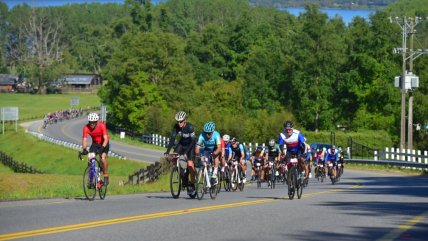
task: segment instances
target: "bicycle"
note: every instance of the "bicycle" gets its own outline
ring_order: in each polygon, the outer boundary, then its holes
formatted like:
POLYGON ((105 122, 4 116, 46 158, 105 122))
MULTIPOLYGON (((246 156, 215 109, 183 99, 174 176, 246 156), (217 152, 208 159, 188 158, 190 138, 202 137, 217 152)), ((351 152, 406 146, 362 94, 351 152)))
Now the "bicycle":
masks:
POLYGON ((232 168, 231 183, 231 187, 232 191, 236 191, 239 188, 240 191, 243 191, 245 185, 242 178, 243 174, 242 168, 238 162, 239 161, 233 160, 232 164, 232 168))
MULTIPOLYGON (((102 163, 98 160, 96 156, 97 156, 93 151, 88 154, 88 165, 85 169, 83 175, 83 187, 84 193, 87 199, 91 201, 95 198, 97 191, 101 200, 105 199, 107 191, 107 185, 104 184, 104 180, 101 179, 104 177, 103 167, 102 169, 102 163)), ((86 154, 79 152, 78 158, 82 161, 83 160, 82 156, 86 154)))
POLYGON ((276 171, 275 167, 274 162, 273 160, 269 160, 268 163, 268 168, 270 171, 268 175, 269 175, 269 178, 267 178, 268 182, 268 187, 272 188, 270 189, 275 189, 276 175, 275 177, 276 171))
POLYGON ((290 161, 288 164, 288 192, 289 198, 291 201, 294 197, 296 192, 299 200, 301 198, 303 189, 303 176, 298 165, 298 160, 296 157, 292 157, 291 156, 290 161))
POLYGON ((212 164, 214 161, 212 156, 208 157, 202 157, 200 161, 200 168, 197 173, 196 180, 196 195, 199 200, 202 200, 205 193, 209 191, 211 199, 215 199, 218 193, 218 182, 217 178, 213 178, 212 175, 214 168, 212 164))
POLYGON ((329 161, 328 166, 328 174, 331 180, 333 186, 335 184, 337 180, 333 170, 335 167, 333 163, 334 162, 329 161))
POLYGON ((229 168, 230 162, 228 161, 224 167, 224 171, 222 172, 221 173, 221 179, 219 187, 219 189, 221 189, 221 185, 223 185, 225 191, 227 191, 227 192, 231 190, 231 181, 230 183, 231 178, 230 167, 229 168))
MULTIPOLYGON (((189 177, 189 172, 187 169, 187 159, 186 155, 179 155, 176 153, 171 153, 167 158, 173 165, 170 176, 170 191, 173 198, 175 199, 179 198, 181 190, 185 190, 189 191, 189 185, 188 181, 189 177)), ((196 197, 196 193, 192 193, 194 194, 188 194, 190 198, 194 199, 196 197)))
POLYGON ((254 158, 255 172, 256 176, 257 188, 261 188, 261 184, 262 180, 261 181, 262 168, 264 163, 262 158, 254 158))
POLYGON ((316 177, 318 181, 323 182, 325 176, 325 172, 324 165, 323 161, 319 161, 315 168, 315 177, 316 177))

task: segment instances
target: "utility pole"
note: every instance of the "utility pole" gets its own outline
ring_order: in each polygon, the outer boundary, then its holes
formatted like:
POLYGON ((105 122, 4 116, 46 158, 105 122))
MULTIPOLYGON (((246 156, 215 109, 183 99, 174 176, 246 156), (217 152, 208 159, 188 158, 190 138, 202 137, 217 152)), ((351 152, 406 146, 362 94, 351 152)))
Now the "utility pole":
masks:
POLYGON ((419 87, 419 79, 413 72, 413 63, 414 59, 415 59, 423 54, 428 54, 428 49, 417 49, 417 51, 414 51, 413 46, 413 40, 415 31, 414 29, 417 24, 423 19, 419 17, 409 18, 403 17, 402 19, 398 17, 394 19, 389 17, 391 23, 394 21, 401 27, 402 31, 402 48, 395 48, 393 52, 395 53, 402 52, 402 74, 399 86, 401 90, 401 121, 400 144, 400 150, 403 150, 405 146, 405 130, 406 122, 405 118, 406 110, 405 111, 406 92, 409 91, 409 102, 408 125, 408 149, 413 149, 413 90, 419 87), (410 34, 410 47, 409 51, 410 55, 407 57, 407 34, 410 34), (409 64, 409 68, 410 72, 407 74, 406 65, 406 60, 410 58, 409 64))

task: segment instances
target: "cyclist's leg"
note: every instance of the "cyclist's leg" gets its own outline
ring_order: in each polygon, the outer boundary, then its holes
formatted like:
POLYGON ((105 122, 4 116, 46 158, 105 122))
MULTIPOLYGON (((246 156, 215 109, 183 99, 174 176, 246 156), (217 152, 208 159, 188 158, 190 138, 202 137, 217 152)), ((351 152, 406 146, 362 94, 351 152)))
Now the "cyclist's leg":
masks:
POLYGON ((189 151, 186 153, 188 160, 188 165, 187 165, 189 172, 190 179, 190 183, 193 184, 195 183, 195 171, 194 158, 194 147, 191 147, 189 151))

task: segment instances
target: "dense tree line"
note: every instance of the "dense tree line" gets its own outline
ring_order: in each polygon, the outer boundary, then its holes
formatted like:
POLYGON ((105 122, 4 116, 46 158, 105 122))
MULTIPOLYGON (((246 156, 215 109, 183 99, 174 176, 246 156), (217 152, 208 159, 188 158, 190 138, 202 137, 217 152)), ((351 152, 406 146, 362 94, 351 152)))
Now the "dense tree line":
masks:
MULTIPOLYGON (((372 130, 386 131, 397 144, 400 124, 400 91, 393 86, 393 78, 401 73, 401 56, 393 54, 392 49, 401 46, 401 31, 399 26, 389 22, 388 16, 398 10, 392 6, 371 16, 369 20, 357 17, 347 27, 340 18, 330 19, 315 5, 306 5, 304 13, 297 17, 283 11, 249 4, 247 0, 170 0, 164 3, 154 4, 149 0, 127 0, 124 5, 112 4, 74 4, 65 6, 32 9, 26 5, 17 6, 9 10, 0 2, 0 40, 2 47, 0 54, 0 70, 16 71, 34 81, 40 81, 41 85, 60 73, 88 72, 101 74, 107 83, 98 94, 110 109, 110 121, 139 132, 169 134, 174 113, 180 109, 188 112, 191 122, 200 130, 205 121, 214 120, 222 132, 238 136, 245 140, 264 141, 277 136, 285 119, 295 120, 297 127, 309 131, 330 131, 342 126, 351 131, 372 130), (52 54, 42 57, 47 62, 37 66, 35 58, 38 48, 28 49, 29 43, 40 36, 26 33, 31 18, 50 20, 37 23, 35 27, 50 29, 55 26, 58 42, 52 48, 52 54)), ((415 91, 414 123, 428 123, 428 58, 422 57, 415 62, 415 71, 420 77, 420 88, 415 91)), ((418 24, 418 44, 427 46, 428 23, 418 24)), ((428 14, 428 10, 409 3, 407 14, 428 14)), ((415 134, 419 146, 427 145, 428 141, 425 132, 415 134)), ((48 40, 53 40, 51 36, 43 36, 48 40)))

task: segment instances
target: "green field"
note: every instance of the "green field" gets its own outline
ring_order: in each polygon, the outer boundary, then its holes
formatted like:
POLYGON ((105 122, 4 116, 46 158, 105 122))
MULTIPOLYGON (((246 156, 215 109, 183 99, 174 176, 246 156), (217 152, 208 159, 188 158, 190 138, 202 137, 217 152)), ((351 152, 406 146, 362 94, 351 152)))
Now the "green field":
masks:
POLYGON ((99 107, 101 104, 100 100, 98 96, 94 94, 55 94, 47 95, 27 94, 11 93, 13 94, 5 93, 0 93, 0 107, 19 107, 19 118, 20 122, 28 120, 37 119, 42 119, 44 115, 50 112, 61 110, 70 109, 71 107, 71 101, 72 97, 79 97, 79 104, 78 108, 83 107, 81 108, 94 107, 99 107))

